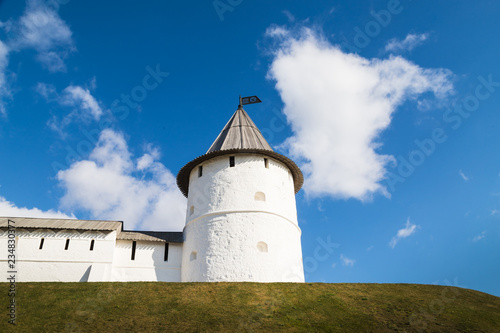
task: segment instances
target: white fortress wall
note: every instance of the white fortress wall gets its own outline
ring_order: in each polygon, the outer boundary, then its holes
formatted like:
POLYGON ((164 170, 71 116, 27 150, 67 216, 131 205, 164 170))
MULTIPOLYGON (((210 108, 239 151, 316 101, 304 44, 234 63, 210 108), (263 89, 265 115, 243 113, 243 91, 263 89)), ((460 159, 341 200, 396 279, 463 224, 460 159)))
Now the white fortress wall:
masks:
MULTIPOLYGON (((116 231, 90 231, 35 229, 26 229, 16 228, 16 262, 17 278, 19 282, 40 281, 82 282, 94 280, 103 281, 109 279, 106 275, 110 272, 115 244, 116 231), (92 240, 94 241, 93 250, 90 249, 92 240)), ((0 232, 0 248, 7 249, 7 230, 2 228, 0 232)), ((0 251, 0 267, 7 272, 7 251, 0 251)))
POLYGON ((177 282, 181 282, 181 267, 182 243, 168 243, 168 257, 165 258, 165 243, 161 242, 145 241, 136 241, 135 255, 132 261, 132 254, 133 240, 117 240, 110 279, 110 281, 150 281, 177 282))

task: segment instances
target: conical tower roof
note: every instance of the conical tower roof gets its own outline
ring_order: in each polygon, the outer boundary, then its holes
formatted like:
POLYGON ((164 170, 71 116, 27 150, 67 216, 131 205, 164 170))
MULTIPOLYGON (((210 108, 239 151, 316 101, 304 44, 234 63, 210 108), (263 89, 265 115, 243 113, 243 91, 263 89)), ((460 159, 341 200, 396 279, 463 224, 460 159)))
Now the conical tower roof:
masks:
POLYGON ((208 150, 206 154, 200 156, 183 166, 177 176, 177 184, 182 193, 187 197, 189 189, 189 179, 191 171, 199 164, 214 157, 225 155, 232 155, 240 153, 256 153, 271 157, 286 165, 291 171, 294 181, 295 192, 297 193, 303 185, 303 175, 299 167, 289 158, 281 154, 274 152, 271 147, 264 138, 260 131, 243 108, 240 105, 208 150))
POLYGON ((242 107, 239 107, 223 129, 207 152, 207 154, 218 150, 239 149, 260 149, 273 151, 271 147, 264 138, 259 130, 246 112, 242 107))

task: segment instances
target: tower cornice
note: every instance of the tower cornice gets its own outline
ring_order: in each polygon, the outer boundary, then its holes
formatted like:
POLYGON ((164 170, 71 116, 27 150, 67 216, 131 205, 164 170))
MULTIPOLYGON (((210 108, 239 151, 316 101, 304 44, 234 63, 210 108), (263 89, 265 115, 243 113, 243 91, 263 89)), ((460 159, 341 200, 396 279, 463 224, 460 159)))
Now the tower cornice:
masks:
POLYGON ((236 149, 218 150, 199 156, 182 167, 177 175, 177 185, 185 197, 188 197, 189 187, 189 178, 192 170, 198 165, 213 158, 226 155, 245 154, 258 154, 270 157, 286 165, 291 172, 294 182, 294 189, 296 194, 301 188, 305 179, 300 169, 292 160, 285 156, 271 150, 261 149, 255 149, 247 148, 249 149, 234 148, 236 149))

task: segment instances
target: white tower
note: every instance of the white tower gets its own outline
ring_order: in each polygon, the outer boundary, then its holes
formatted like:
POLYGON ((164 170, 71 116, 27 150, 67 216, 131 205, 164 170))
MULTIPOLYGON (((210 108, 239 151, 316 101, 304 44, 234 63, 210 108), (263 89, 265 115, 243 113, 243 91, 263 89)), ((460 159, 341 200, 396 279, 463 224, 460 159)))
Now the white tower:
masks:
POLYGON ((177 184, 188 200, 186 224, 184 231, 184 238, 181 274, 183 282, 242 281, 267 282, 304 282, 304 277, 300 236, 301 232, 297 220, 295 196, 303 184, 303 176, 297 165, 290 159, 273 151, 251 119, 240 105, 206 154, 195 159, 184 166, 177 176, 177 184))

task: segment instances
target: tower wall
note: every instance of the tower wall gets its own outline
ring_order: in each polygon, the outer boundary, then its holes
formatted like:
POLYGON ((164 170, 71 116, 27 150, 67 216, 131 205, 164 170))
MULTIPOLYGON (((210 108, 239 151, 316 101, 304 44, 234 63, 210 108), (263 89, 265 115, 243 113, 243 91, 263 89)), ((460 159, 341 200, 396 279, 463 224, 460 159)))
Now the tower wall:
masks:
POLYGON ((183 247, 182 272, 182 281, 245 281, 268 282, 304 282, 300 237, 301 232, 298 226, 297 219, 293 178, 287 167, 274 159, 258 154, 236 154, 215 157, 193 168, 190 175, 186 225, 184 230, 185 240, 183 247), (230 156, 234 156, 234 167, 230 166, 230 156))

